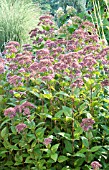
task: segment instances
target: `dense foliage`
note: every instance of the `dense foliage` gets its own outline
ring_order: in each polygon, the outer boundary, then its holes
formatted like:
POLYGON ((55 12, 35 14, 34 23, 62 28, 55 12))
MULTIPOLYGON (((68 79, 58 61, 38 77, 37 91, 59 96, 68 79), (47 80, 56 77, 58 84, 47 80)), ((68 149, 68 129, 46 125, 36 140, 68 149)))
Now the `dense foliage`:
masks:
POLYGON ((58 30, 51 16, 42 16, 40 19, 39 27, 32 30, 30 33, 32 44, 25 44, 22 51, 19 43, 14 41, 8 42, 5 48, 4 54, 0 60, 0 117, 0 127, 1 131, 0 138, 0 170, 21 170, 46 170, 89 170, 91 169, 96 170, 100 169, 109 170, 109 131, 108 127, 109 123, 109 53, 109 47, 105 45, 104 41, 100 40, 93 24, 87 21, 83 22, 80 18, 75 17, 75 21, 78 25, 78 29, 74 30, 71 22, 66 23, 66 24, 58 30))

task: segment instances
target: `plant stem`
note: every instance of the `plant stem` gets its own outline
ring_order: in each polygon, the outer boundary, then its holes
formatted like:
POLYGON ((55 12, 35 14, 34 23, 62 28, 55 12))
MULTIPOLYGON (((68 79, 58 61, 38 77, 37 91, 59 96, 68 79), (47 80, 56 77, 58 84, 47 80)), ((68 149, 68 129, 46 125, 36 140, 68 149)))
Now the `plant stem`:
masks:
MULTIPOLYGON (((72 152, 74 155, 74 115, 73 108, 74 110, 74 106, 73 102, 74 104, 74 99, 72 99, 72 107, 73 105, 72 110, 72 152)), ((74 159, 72 157, 72 166, 74 169, 74 159)))

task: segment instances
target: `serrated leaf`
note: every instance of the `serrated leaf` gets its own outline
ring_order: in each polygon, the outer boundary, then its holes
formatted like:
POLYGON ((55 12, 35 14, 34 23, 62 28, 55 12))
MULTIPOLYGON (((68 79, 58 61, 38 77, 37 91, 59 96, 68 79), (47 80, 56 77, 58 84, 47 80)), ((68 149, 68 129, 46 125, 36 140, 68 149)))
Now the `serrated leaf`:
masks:
POLYGON ((23 163, 21 162, 17 162, 13 165, 21 165, 23 163))
POLYGON ((12 133, 16 135, 17 133, 16 128, 13 126, 11 126, 11 129, 12 133))
POLYGON ((59 132, 61 133, 56 133, 63 137, 67 139, 68 140, 72 140, 70 136, 70 134, 63 132, 59 132))
POLYGON ((59 156, 58 161, 60 163, 64 162, 64 161, 68 160, 68 157, 61 155, 63 156, 59 156))
POLYGON ((71 117, 72 117, 72 109, 68 107, 64 106, 62 106, 64 114, 66 115, 64 116, 71 117))
POLYGON ((57 118, 61 118, 61 117, 63 114, 63 110, 61 110, 59 111, 55 114, 56 119, 57 118))
POLYGON ((3 139, 7 137, 8 131, 7 127, 3 128, 1 132, 1 136, 3 139))
POLYGON ((89 147, 89 143, 87 138, 83 137, 81 137, 83 145, 88 148, 89 147))
POLYGON ((40 95, 38 93, 33 91, 29 91, 30 93, 39 98, 40 95))
POLYGON ((90 151, 93 152, 95 152, 101 148, 103 146, 95 146, 93 147, 92 147, 90 151))
POLYGON ((72 153, 72 142, 71 142, 67 140, 64 141, 65 145, 65 148, 67 152, 72 153))
POLYGON ((5 124, 11 120, 9 119, 7 119, 2 122, 4 123, 1 123, 0 128, 5 124))
POLYGON ((25 163, 32 163, 33 161, 33 159, 32 161, 30 156, 28 156, 25 161, 25 163))
POLYGON ((37 124, 36 127, 42 126, 46 123, 45 122, 41 122, 37 124))
POLYGON ((43 94, 43 98, 52 99, 53 98, 52 94, 43 94))
POLYGON ((56 152, 60 144, 56 144, 52 146, 51 150, 52 152, 56 152))
POLYGON ((31 148, 34 148, 36 145, 36 140, 34 140, 31 145, 31 148))
POLYGON ((12 161, 7 161, 5 165, 6 165, 10 166, 14 164, 12 161))
POLYGON ((68 97, 70 96, 66 93, 62 91, 59 92, 55 94, 58 95, 63 95, 67 97, 68 97))
POLYGON ((58 156, 58 154, 56 153, 52 154, 51 153, 51 157, 56 163, 58 156))
POLYGON ((82 157, 80 158, 85 158, 85 154, 81 153, 77 152, 79 153, 77 153, 73 156, 82 157))
POLYGON ((10 148, 12 150, 19 150, 19 148, 17 146, 13 145, 11 145, 10 148))
POLYGON ((78 158, 80 159, 76 159, 76 162, 75 160, 74 164, 76 167, 80 167, 83 163, 85 159, 83 158, 78 158))

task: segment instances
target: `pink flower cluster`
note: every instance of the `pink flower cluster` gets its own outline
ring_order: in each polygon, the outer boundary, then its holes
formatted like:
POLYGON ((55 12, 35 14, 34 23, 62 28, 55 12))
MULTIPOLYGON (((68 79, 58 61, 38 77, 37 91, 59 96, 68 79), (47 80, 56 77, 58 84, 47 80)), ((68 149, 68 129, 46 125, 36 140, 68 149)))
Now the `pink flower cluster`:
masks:
POLYGON ((100 167, 101 169, 102 165, 97 161, 93 161, 91 164, 91 165, 93 169, 94 170, 99 170, 100 167))
POLYGON ((53 25, 54 24, 52 20, 52 16, 48 15, 44 15, 46 16, 41 16, 39 19, 40 21, 38 25, 53 25))
POLYGON ((20 105, 17 105, 14 107, 7 108, 4 112, 5 117, 6 116, 10 116, 8 117, 12 118, 17 115, 15 114, 17 113, 23 113, 21 114, 29 116, 30 114, 30 108, 35 108, 35 106, 31 103, 27 101, 26 101, 20 105))
POLYGON ((83 120, 82 118, 81 128, 82 126, 83 130, 87 132, 88 131, 92 129, 93 129, 93 124, 96 122, 90 118, 84 118, 83 120))
POLYGON ((52 141, 52 139, 50 138, 45 138, 43 144, 45 144, 47 147, 52 141))
POLYGON ((5 53, 11 53, 9 54, 16 53, 18 52, 17 46, 18 48, 20 45, 18 42, 14 41, 10 41, 6 44, 5 49, 5 53))
POLYGON ((109 86, 109 80, 105 79, 107 80, 103 80, 101 83, 102 87, 109 86))
MULTIPOLYGON (((44 40, 45 42, 45 44, 43 48, 38 50, 36 50, 36 54, 33 56, 32 52, 29 51, 31 47, 28 43, 23 46, 25 48, 24 52, 16 54, 15 58, 11 58, 7 59, 9 63, 9 68, 12 72, 18 70, 16 74, 13 72, 14 75, 11 74, 12 77, 10 77, 9 82, 10 83, 14 85, 17 84, 17 79, 19 79, 18 81, 21 85, 23 83, 19 81, 22 76, 22 79, 26 79, 27 83, 31 77, 32 78, 36 79, 38 77, 42 78, 43 81, 48 80, 54 79, 56 74, 61 73, 66 76, 66 75, 70 77, 72 79, 77 79, 72 83, 71 87, 80 87, 84 85, 84 82, 83 77, 90 77, 94 78, 96 76, 92 73, 97 70, 96 69, 98 70, 99 64, 108 65, 108 60, 106 55, 108 54, 109 49, 107 46, 105 49, 101 50, 102 49, 100 44, 99 43, 99 38, 93 25, 93 24, 87 21, 87 22, 82 23, 78 29, 74 31, 74 33, 67 39, 64 38, 51 40, 48 37, 53 35, 50 35, 52 34, 47 35, 47 40, 46 42, 43 37, 46 37, 46 30, 41 30, 38 28, 33 29, 30 33, 31 37, 37 37, 37 39, 33 40, 33 43, 41 45, 39 44, 44 40), (20 77, 16 77, 16 82, 13 78, 17 75, 18 76, 20 77), (28 74, 28 78, 27 79, 26 74, 28 74), (69 71, 66 72, 67 68, 69 71), (42 33, 44 34, 44 36, 42 35, 42 33), (15 81, 15 84, 13 82, 15 81)), ((50 20, 53 18, 52 17, 48 15, 46 16, 42 16, 40 19, 41 22, 46 20, 50 20)), ((8 45, 13 45, 17 46, 19 45, 14 43, 10 42, 12 43, 8 43, 8 45)), ((105 72, 109 71, 106 67, 105 72)), ((57 34, 61 35, 60 34, 59 31, 57 34)), ((3 71, 3 66, 2 69, 3 71)))
POLYGON ((11 76, 8 76, 8 79, 9 83, 15 85, 13 86, 19 85, 20 82, 21 84, 21 79, 23 79, 19 76, 15 75, 11 76))
POLYGON ((16 109, 11 107, 7 109, 4 111, 4 115, 6 116, 10 116, 8 117, 13 118, 16 114, 16 109))
POLYGON ((27 129, 27 125, 23 123, 19 123, 16 127, 16 129, 18 132, 19 133, 25 129, 26 127, 27 129))
POLYGON ((5 69, 4 71, 4 65, 2 61, 0 64, 0 74, 4 73, 5 69))

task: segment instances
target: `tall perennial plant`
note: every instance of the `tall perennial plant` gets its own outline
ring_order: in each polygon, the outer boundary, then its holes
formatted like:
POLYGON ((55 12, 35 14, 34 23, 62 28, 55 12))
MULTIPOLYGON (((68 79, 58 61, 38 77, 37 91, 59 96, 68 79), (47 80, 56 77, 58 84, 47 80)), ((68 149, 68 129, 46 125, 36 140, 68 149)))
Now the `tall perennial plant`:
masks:
POLYGON ((70 30, 70 26, 68 24, 67 34, 57 29, 53 21, 51 16, 41 16, 39 26, 31 31, 30 35, 33 45, 25 44, 23 47, 23 51, 20 51, 18 42, 11 41, 6 44, 4 55, 4 59, 0 58, 0 111, 0 127, 1 131, 0 136, 0 169, 10 170, 8 169, 16 170, 20 169, 25 170, 75 170, 89 170, 92 168, 95 170, 100 169, 107 170, 109 167, 109 129, 108 131, 109 120, 109 48, 104 42, 99 39, 93 24, 87 21, 80 23, 79 28, 72 33, 70 30))

